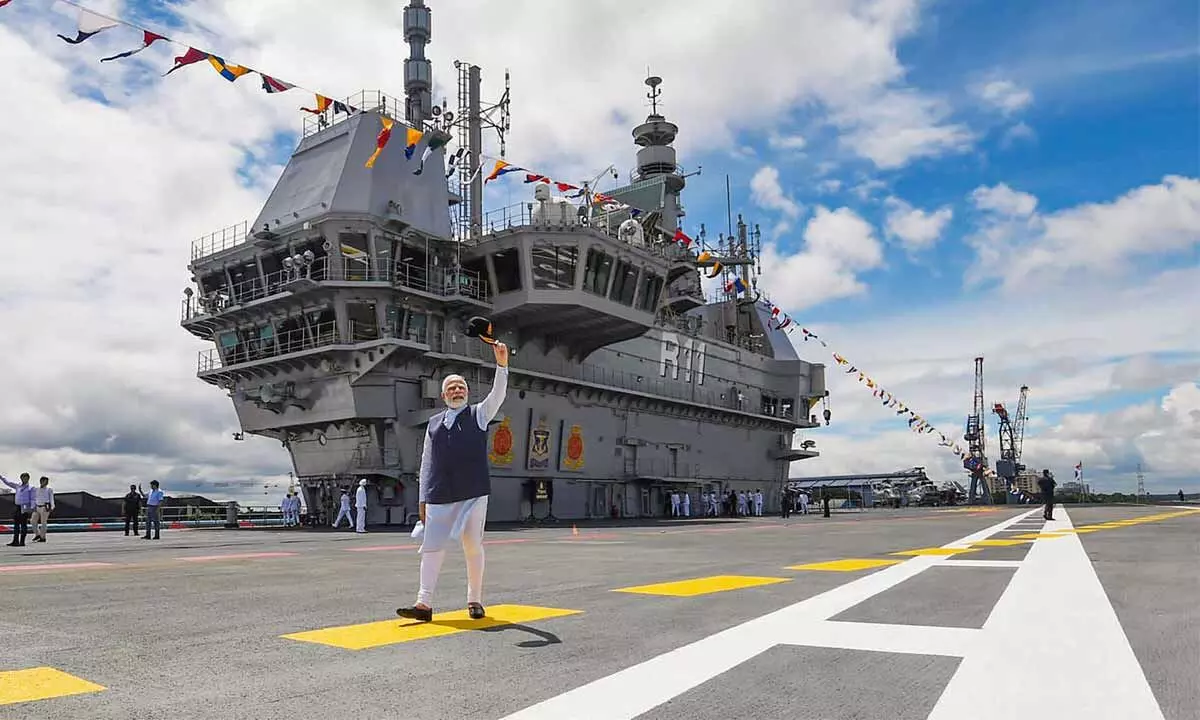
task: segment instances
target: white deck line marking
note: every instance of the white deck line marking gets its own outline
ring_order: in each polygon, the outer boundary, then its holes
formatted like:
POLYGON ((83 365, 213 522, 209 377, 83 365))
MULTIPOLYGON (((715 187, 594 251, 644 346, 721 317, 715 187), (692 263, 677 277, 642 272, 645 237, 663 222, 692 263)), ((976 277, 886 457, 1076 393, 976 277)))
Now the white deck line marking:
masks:
MULTIPOLYGON (((506 716, 505 720, 631 720, 779 644, 784 637, 792 644, 808 644, 807 634, 820 635, 829 618, 903 582, 937 563, 937 558, 919 556, 860 578, 779 610, 743 623, 574 689, 506 716)), ((1039 510, 1034 509, 967 536, 947 546, 962 546, 983 539, 1039 510)), ((920 641, 926 644, 965 646, 963 633, 935 633, 939 637, 920 641), (951 642, 943 640, 953 635, 958 639, 951 642)), ((889 625, 902 629, 889 631, 892 642, 898 647, 911 647, 910 631, 921 628, 889 625)), ((873 645, 889 642, 884 637, 873 645)))
MULTIPOLYGON (((1008 720, 1012 718, 1086 718, 1090 720, 1161 720, 1164 716, 1077 534, 1035 542, 997 603, 982 630, 976 649, 965 657, 927 720, 1008 720), (1054 683, 1025 683, 1017 690, 996 683, 997 671, 1003 668, 1029 668, 1052 674, 1054 683), (1087 688, 1087 692, 1064 692, 1064 688, 1087 688)), ((1049 529, 1072 527, 1067 512, 1060 508, 1049 529)))
POLYGON ((789 634, 788 638, 780 640, 780 644, 911 654, 964 657, 977 641, 980 629, 833 621, 824 621, 802 627, 789 634))
POLYGON ((1003 568, 1016 568, 1021 566, 1022 561, 1016 560, 989 560, 967 559, 954 560, 946 559, 935 563, 939 567, 980 567, 1003 568))

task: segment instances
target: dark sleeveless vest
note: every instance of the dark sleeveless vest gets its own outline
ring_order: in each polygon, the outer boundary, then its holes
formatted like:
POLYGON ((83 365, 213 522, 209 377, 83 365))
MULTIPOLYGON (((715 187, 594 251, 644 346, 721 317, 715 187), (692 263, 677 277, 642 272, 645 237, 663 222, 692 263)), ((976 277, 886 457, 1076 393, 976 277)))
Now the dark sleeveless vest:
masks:
POLYGON ((449 428, 444 426, 446 411, 439 413, 430 419, 427 432, 431 440, 431 468, 425 502, 432 504, 447 504, 490 494, 490 472, 487 451, 487 431, 479 429, 475 405, 468 405, 457 416, 449 428))

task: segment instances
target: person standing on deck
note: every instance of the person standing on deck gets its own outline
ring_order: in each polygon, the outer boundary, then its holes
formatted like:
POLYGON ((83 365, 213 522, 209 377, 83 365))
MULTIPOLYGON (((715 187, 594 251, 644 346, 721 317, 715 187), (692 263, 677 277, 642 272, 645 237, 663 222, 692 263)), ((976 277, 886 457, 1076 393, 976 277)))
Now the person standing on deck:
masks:
POLYGON ((159 481, 153 479, 150 484, 152 490, 146 498, 146 532, 142 539, 151 539, 151 533, 153 528, 153 540, 160 540, 161 520, 161 507, 165 494, 161 491, 159 481))
POLYGON ((338 529, 343 518, 346 520, 349 527, 354 528, 353 516, 351 512, 351 507, 349 494, 347 489, 343 488, 341 492, 339 503, 339 510, 332 528, 338 529))
POLYGON ((123 499, 124 534, 129 537, 131 526, 134 537, 139 534, 139 517, 141 504, 144 499, 143 495, 135 485, 131 484, 129 491, 123 499))
POLYGON ((761 489, 756 489, 754 495, 755 516, 763 516, 763 507, 764 501, 761 489))
POLYGON ((359 534, 366 534, 367 494, 366 489, 367 481, 364 477, 359 480, 359 486, 356 492, 356 502, 355 531, 359 534))
POLYGON ((0 481, 15 491, 14 503, 15 507, 13 522, 13 540, 7 545, 15 547, 25 546, 28 532, 31 514, 34 508, 34 490, 29 484, 30 475, 23 472, 20 476, 20 484, 13 483, 0 475, 0 481))
POLYGON ((34 509, 31 518, 35 534, 34 542, 47 542, 48 520, 55 507, 55 503, 53 490, 49 486, 49 478, 43 475, 39 480, 39 487, 34 490, 34 509))
POLYGON ((1044 469, 1042 478, 1040 478, 1038 482, 1042 495, 1044 506, 1043 516, 1045 520, 1053 521, 1054 493, 1056 482, 1048 469, 1044 469))
POLYGON ((483 536, 491 487, 488 453, 488 425, 500 410, 507 392, 509 351, 505 344, 495 341, 492 346, 497 364, 491 390, 482 402, 468 406, 468 385, 461 375, 449 375, 442 381, 442 397, 447 409, 430 417, 424 439, 419 476, 419 517, 424 528, 420 565, 420 584, 415 605, 396 609, 399 616, 429 623, 433 618, 432 603, 448 540, 460 538, 467 566, 467 606, 470 619, 482 619, 485 615, 482 597, 484 570, 483 536))

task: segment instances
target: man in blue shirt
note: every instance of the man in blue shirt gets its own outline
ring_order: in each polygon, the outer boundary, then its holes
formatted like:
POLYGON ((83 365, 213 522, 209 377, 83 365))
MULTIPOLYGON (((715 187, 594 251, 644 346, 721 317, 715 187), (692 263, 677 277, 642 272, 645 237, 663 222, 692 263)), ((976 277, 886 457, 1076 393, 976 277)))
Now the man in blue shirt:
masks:
POLYGON ((14 498, 15 510, 13 521, 13 540, 7 545, 15 547, 25 546, 28 532, 30 519, 34 506, 34 489, 29 483, 30 473, 23 473, 19 476, 21 481, 19 485, 0 476, 0 482, 13 489, 16 493, 14 498))
POLYGON ((420 586, 415 606, 397 608, 397 615, 426 622, 432 620, 432 599, 445 553, 444 546, 449 539, 460 537, 466 561, 468 581, 467 606, 471 619, 483 618, 482 592, 484 557, 482 542, 490 484, 489 460, 487 450, 487 426, 498 412, 506 396, 509 350, 502 342, 492 344, 497 366, 491 390, 483 402, 467 405, 468 385, 460 375, 449 375, 442 382, 442 398, 448 408, 430 418, 424 441, 419 478, 419 516, 424 528, 420 567, 420 586))
POLYGON ((153 526, 153 539, 160 539, 161 515, 161 504, 164 498, 164 493, 160 490, 158 481, 154 480, 150 482, 151 487, 151 491, 146 498, 146 508, 147 512, 146 523, 146 533, 142 539, 151 539, 151 530, 153 526))

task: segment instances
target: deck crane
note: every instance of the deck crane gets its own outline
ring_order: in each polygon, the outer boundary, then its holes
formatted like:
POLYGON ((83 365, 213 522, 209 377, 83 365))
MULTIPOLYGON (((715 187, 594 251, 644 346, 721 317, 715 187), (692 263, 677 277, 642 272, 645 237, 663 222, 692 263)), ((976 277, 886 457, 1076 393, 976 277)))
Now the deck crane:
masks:
POLYGON ((970 474, 970 485, 968 497, 968 504, 974 504, 978 501, 989 505, 992 499, 986 482, 985 473, 988 468, 986 454, 985 411, 983 387, 983 357, 975 357, 975 379, 973 413, 967 417, 964 438, 968 443, 969 452, 963 461, 963 466, 970 474))
POLYGON ((999 418, 998 432, 1000 444, 1000 457, 996 463, 996 473, 1004 482, 1007 487, 1006 499, 1012 495, 1017 475, 1026 468, 1020 462, 1026 418, 1028 386, 1021 386, 1015 419, 1011 417, 1003 403, 995 403, 992 410, 999 418))

